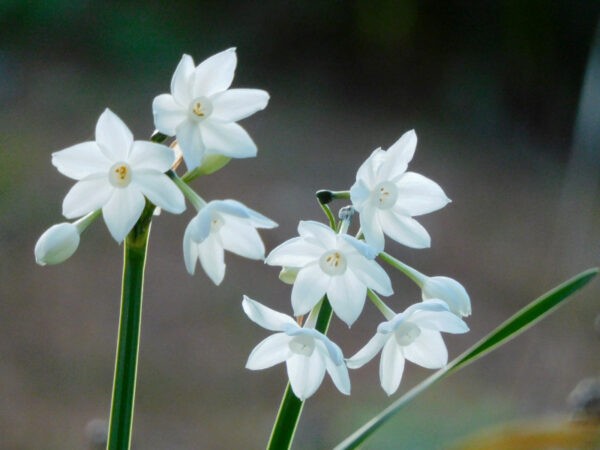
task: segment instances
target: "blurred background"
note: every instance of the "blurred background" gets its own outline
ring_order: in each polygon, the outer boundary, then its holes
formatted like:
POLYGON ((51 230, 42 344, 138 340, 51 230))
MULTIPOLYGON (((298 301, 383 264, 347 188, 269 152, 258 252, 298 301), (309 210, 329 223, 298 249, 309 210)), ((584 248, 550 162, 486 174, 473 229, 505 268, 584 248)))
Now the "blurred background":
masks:
MULTIPOLYGON (((325 220, 313 196, 316 189, 349 189, 361 162, 377 147, 389 148, 403 132, 415 128, 420 140, 411 169, 439 182, 453 202, 441 211, 419 218, 432 235, 432 248, 419 251, 388 243, 387 251, 429 275, 445 274, 463 282, 472 297, 471 333, 445 339, 454 357, 538 295, 581 270, 599 264, 600 63, 600 44, 593 45, 600 3, 588 0, 466 1, 225 1, 213 2, 2 0, 0 4, 0 301, 0 449, 89 449, 109 413, 119 307, 121 252, 100 220, 87 230, 77 253, 61 266, 38 267, 32 253, 37 238, 48 227, 61 221, 61 201, 73 182, 59 174, 50 163, 50 153, 92 138, 96 121, 106 106, 118 114, 141 140, 153 133, 151 101, 169 90, 171 76, 183 52, 192 55, 196 62, 231 46, 237 47, 239 61, 234 87, 264 88, 272 95, 268 109, 242 122, 259 147, 258 158, 233 162, 216 174, 193 183, 204 199, 236 198, 279 222, 279 228, 262 233, 267 250, 295 235, 298 219, 325 220)), ((290 314, 290 288, 279 281, 277 269, 228 254, 225 283, 216 288, 201 271, 190 278, 182 262, 181 239, 192 210, 180 216, 161 215, 153 225, 147 271, 133 448, 148 450, 264 448, 286 381, 284 365, 256 373, 243 368, 249 352, 267 333, 245 318, 241 308, 242 293, 290 314)), ((403 411, 365 445, 365 449, 441 449, 486 426, 516 419, 569 414, 566 398, 580 380, 600 375, 598 324, 600 284, 596 281, 572 302, 515 341, 429 391, 403 411)), ((378 359, 352 374, 352 397, 341 396, 328 378, 304 408, 295 449, 328 449, 392 401, 379 387, 378 359)), ((348 356, 363 346, 382 318, 370 304, 350 331, 335 318, 330 334, 348 356)), ((396 293, 389 302, 398 311, 419 299, 417 287, 389 269, 396 293)), ((431 372, 408 364, 398 396, 431 372)))

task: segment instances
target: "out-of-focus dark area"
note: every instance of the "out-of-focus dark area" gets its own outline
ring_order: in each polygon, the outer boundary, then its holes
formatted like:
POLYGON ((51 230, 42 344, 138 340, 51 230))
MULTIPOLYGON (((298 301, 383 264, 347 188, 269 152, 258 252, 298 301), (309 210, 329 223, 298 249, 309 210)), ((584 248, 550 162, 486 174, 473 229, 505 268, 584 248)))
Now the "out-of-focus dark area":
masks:
MULTIPOLYGON (((600 4, 590 0, 470 2, 452 1, 190 2, 129 1, 3 0, 0 4, 0 326, 0 448, 8 450, 95 448, 109 411, 119 306, 121 252, 100 220, 85 232, 78 252, 61 266, 38 267, 33 259, 33 246, 44 229, 61 221, 61 201, 73 182, 59 174, 50 163, 51 152, 91 139, 98 116, 108 106, 128 124, 138 139, 147 139, 153 130, 151 103, 155 95, 168 92, 173 72, 183 52, 192 55, 197 63, 226 47, 237 46, 239 62, 233 86, 263 88, 272 95, 268 109, 242 122, 260 148, 257 159, 231 162, 224 170, 193 183, 204 199, 235 198, 273 218, 281 226, 262 234, 268 250, 296 234, 298 219, 325 220, 313 196, 316 189, 349 189, 360 163, 377 147, 389 147, 404 131, 415 128, 420 141, 410 169, 436 180, 454 202, 442 210, 419 219, 432 235, 432 249, 414 250, 390 243, 386 250, 427 274, 452 276, 464 284, 472 297, 471 333, 446 338, 452 358, 535 297, 579 271, 598 264, 600 233, 599 169, 600 155, 600 58, 594 44, 600 4)), ((153 224, 146 282, 133 448, 147 450, 260 448, 265 446, 286 381, 284 365, 256 373, 243 368, 249 352, 267 333, 246 319, 241 308, 242 293, 290 314, 290 287, 278 281, 276 268, 229 255, 225 283, 216 288, 201 271, 191 278, 184 269, 181 246, 183 231, 193 213, 190 208, 182 216, 160 215, 153 224)), ((568 305, 512 343, 438 385, 407 408, 365 445, 364 449, 443 448, 485 426, 515 419, 569 413, 567 397, 580 380, 600 374, 599 335, 593 324, 600 311, 598 281, 568 305)), ((352 396, 342 397, 328 378, 304 408, 295 449, 330 448, 390 402, 379 386, 377 360, 352 373, 352 396)), ((330 334, 349 357, 371 337, 382 317, 369 303, 351 331, 334 319, 330 334)), ((396 293, 388 303, 398 311, 420 299, 415 285, 389 269, 396 293)), ((408 364, 400 394, 431 372, 408 364)))

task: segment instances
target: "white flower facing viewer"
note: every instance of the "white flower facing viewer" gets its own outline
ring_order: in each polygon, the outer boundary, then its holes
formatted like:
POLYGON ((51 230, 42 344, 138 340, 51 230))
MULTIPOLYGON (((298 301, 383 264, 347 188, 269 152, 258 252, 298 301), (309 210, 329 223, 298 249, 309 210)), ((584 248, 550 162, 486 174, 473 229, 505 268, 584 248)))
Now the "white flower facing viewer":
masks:
POLYGON ((76 218, 101 208, 104 220, 112 236, 117 242, 121 242, 137 222, 145 206, 145 198, 164 210, 174 213, 181 213, 185 208, 184 197, 175 184, 164 173, 170 169, 175 157, 172 151, 166 146, 146 141, 134 141, 133 136, 127 126, 111 110, 105 109, 97 123, 95 133, 95 141, 84 142, 54 153, 52 157, 52 163, 62 174, 79 181, 70 189, 63 202, 63 215, 68 218, 76 218))
POLYGON ((300 221, 298 228, 299 236, 282 243, 267 255, 266 264, 299 269, 293 284, 291 298, 294 314, 298 316, 308 313, 326 293, 335 314, 349 326, 357 319, 363 308, 368 287, 385 296, 393 294, 390 280, 387 274, 374 260, 377 254, 371 247, 347 234, 338 234, 328 227, 320 223, 312 221, 300 221))
POLYGON ((259 370, 271 367, 285 361, 289 380, 294 394, 303 401, 312 395, 318 389, 327 371, 339 391, 346 395, 350 395, 350 380, 341 349, 324 335, 313 328, 303 328, 291 317, 275 311, 245 296, 242 303, 244 311, 251 320, 262 327, 277 333, 266 338, 255 347, 249 357, 245 368, 252 370, 259 370))
POLYGON ((265 250, 264 245, 256 229, 261 228, 275 228, 277 224, 259 213, 234 200, 214 200, 202 207, 197 215, 188 225, 184 234, 183 245, 184 259, 186 268, 190 274, 194 274, 198 258, 202 267, 206 273, 217 286, 221 283, 225 274, 224 251, 227 250, 240 256, 252 259, 264 259, 265 250))
POLYGON ((195 67, 193 60, 188 54, 183 56, 172 77, 170 94, 161 94, 153 100, 153 110, 155 125, 160 132, 170 136, 176 136, 189 171, 200 165, 205 154, 218 154, 234 158, 244 158, 256 156, 256 146, 246 131, 235 122, 245 118, 266 107, 270 96, 266 91, 255 89, 230 89, 237 63, 235 48, 231 48, 210 57, 195 67))
POLYGON ((416 364, 429 369, 440 368, 447 364, 448 356, 447 349, 439 332, 444 332, 456 334, 466 333, 469 329, 465 322, 450 311, 446 303, 439 300, 431 300, 410 306, 402 313, 397 314, 378 326, 376 335, 360 350, 353 356, 347 360, 347 367, 353 369, 361 367, 373 358, 382 349, 379 371, 381 386, 388 395, 392 395, 398 388, 403 374, 406 359, 416 364))
POLYGON ((384 234, 404 245, 414 248, 425 248, 430 246, 430 235, 413 217, 432 212, 443 207, 450 201, 438 184, 419 174, 406 171, 408 164, 412 159, 416 148, 417 140, 416 133, 412 130, 405 134, 387 150, 376 149, 357 171, 356 181, 350 191, 352 203, 360 215, 360 226, 367 243, 381 252, 384 248, 384 234))

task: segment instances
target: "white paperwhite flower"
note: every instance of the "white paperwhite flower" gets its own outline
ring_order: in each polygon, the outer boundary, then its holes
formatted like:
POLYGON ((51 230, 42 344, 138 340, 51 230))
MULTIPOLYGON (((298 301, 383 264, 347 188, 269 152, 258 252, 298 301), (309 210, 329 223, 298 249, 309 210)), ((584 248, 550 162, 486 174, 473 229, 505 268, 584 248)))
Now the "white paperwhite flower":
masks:
POLYGON ((44 266, 58 264, 64 261, 74 254, 78 247, 80 240, 80 235, 76 225, 66 222, 54 225, 44 232, 38 240, 35 246, 34 253, 37 264, 44 266))
POLYGON ((159 207, 173 213, 180 213, 186 208, 183 195, 173 182, 163 173, 169 170, 174 161, 174 153, 167 146, 145 141, 134 141, 130 129, 111 111, 106 108, 97 122, 95 134, 96 140, 82 143, 52 154, 52 162, 62 174, 79 181, 70 189, 63 202, 63 215, 68 218, 76 218, 101 208, 105 222, 112 236, 117 242, 121 242, 137 222, 145 206, 145 197, 159 207))
POLYGON ((255 144, 245 130, 235 122, 245 118, 266 107, 270 96, 266 91, 255 89, 230 89, 237 63, 235 48, 230 48, 207 59, 195 67, 193 60, 188 54, 183 56, 172 77, 170 94, 161 94, 153 100, 153 110, 155 125, 160 132, 170 136, 176 136, 183 153, 186 164, 190 171, 200 165, 205 154, 219 154, 234 158, 245 158, 255 156, 257 150, 255 144))
POLYGON ((322 382, 326 371, 328 372, 339 391, 346 395, 350 395, 350 381, 347 369, 345 365, 341 349, 324 335, 313 328, 301 328, 293 318, 273 310, 245 296, 242 303, 245 312, 251 320, 262 327, 277 333, 266 338, 255 347, 248 358, 246 368, 253 370, 261 370, 285 361, 289 380, 294 394, 302 401, 311 396, 318 388, 322 382))
POLYGON ((227 250, 238 255, 251 259, 264 259, 265 247, 256 229, 277 227, 276 223, 259 213, 234 200, 214 200, 205 205, 188 225, 184 234, 183 246, 185 266, 190 274, 194 274, 197 260, 199 259, 202 267, 206 273, 216 285, 220 284, 225 275, 224 250, 227 250))
POLYGON ((423 367, 431 369, 440 368, 447 364, 448 354, 440 332, 444 332, 456 334, 464 333, 469 330, 465 322, 450 311, 446 303, 440 300, 431 300, 410 306, 402 313, 396 315, 388 321, 382 323, 378 326, 376 335, 359 351, 353 356, 347 360, 347 367, 352 368, 359 368, 372 359, 382 349, 379 372, 381 385, 385 392, 389 395, 393 394, 399 386, 403 374, 405 359, 423 367))
POLYGON ((425 248, 430 246, 430 235, 413 217, 432 212, 441 208, 450 201, 438 184, 420 174, 405 171, 415 152, 417 141, 416 133, 412 130, 405 134, 387 150, 376 149, 358 170, 355 183, 350 190, 351 199, 354 206, 360 214, 360 224, 367 243, 381 252, 384 248, 384 233, 397 242, 413 248, 425 248))
POLYGON ((363 308, 368 287, 385 296, 393 294, 390 280, 387 274, 374 260, 377 254, 371 247, 347 234, 337 234, 331 229, 320 223, 312 221, 300 221, 298 228, 300 236, 282 243, 267 256, 266 264, 297 268, 299 269, 292 288, 292 304, 295 315, 302 315, 310 311, 326 293, 334 313, 350 326, 358 318, 363 308))

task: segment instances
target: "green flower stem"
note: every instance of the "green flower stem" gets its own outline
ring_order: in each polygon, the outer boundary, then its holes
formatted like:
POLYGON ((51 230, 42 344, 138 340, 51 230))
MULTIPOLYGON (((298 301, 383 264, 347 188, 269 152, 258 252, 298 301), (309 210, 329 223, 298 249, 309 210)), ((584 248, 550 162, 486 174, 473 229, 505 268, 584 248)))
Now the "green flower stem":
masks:
POLYGON ((77 228, 78 233, 80 234, 92 223, 101 215, 102 211, 101 208, 97 210, 89 213, 85 216, 79 219, 73 223, 77 228))
POLYGON ((423 282, 427 277, 415 269, 409 266, 402 262, 385 252, 380 252, 379 256, 382 260, 403 273, 422 289, 423 282))
POLYGON ((121 307, 113 388, 107 447, 108 450, 126 450, 130 449, 134 406, 141 320, 144 273, 150 227, 154 205, 147 204, 142 216, 127 237, 124 244, 124 260, 121 307))
POLYGON ((391 320, 395 316, 395 312, 389 308, 379 296, 375 292, 368 288, 367 293, 372 302, 383 315, 387 320, 391 320))
POLYGON ((188 185, 186 181, 179 177, 172 170, 166 173, 174 182, 188 200, 195 208, 198 212, 206 205, 206 201, 205 201, 188 185))

